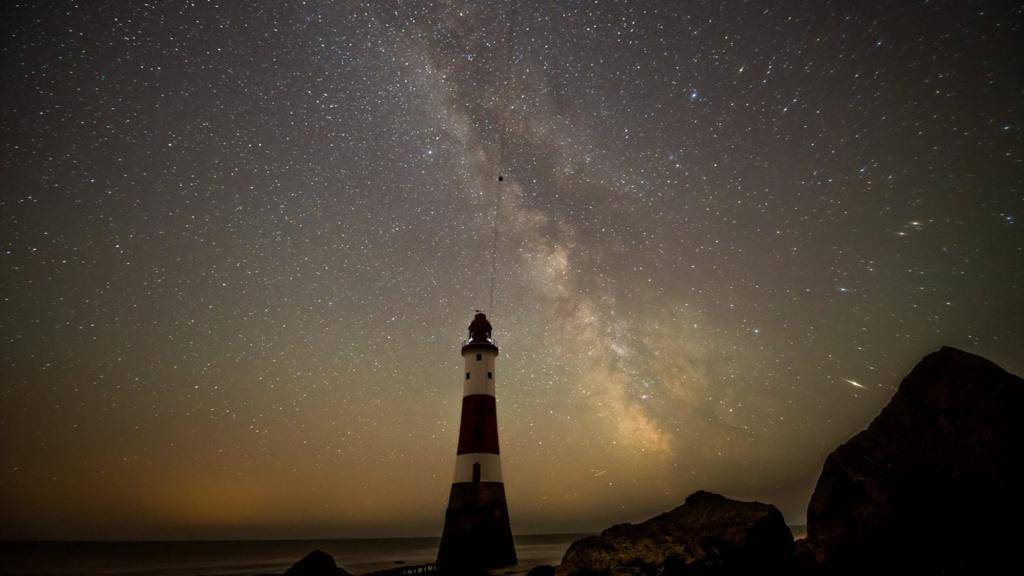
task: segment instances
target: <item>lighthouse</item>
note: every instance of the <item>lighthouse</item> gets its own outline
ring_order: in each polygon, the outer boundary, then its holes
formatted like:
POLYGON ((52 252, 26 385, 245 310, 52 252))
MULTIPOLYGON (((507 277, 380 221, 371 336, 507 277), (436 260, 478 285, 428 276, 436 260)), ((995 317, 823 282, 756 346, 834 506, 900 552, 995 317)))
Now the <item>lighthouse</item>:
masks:
POLYGON ((438 557, 438 564, 444 574, 468 574, 491 568, 514 565, 517 560, 512 537, 500 463, 495 394, 495 363, 499 350, 492 336, 492 327, 485 314, 478 311, 468 328, 468 337, 462 342, 461 351, 464 361, 463 399, 455 469, 438 557))

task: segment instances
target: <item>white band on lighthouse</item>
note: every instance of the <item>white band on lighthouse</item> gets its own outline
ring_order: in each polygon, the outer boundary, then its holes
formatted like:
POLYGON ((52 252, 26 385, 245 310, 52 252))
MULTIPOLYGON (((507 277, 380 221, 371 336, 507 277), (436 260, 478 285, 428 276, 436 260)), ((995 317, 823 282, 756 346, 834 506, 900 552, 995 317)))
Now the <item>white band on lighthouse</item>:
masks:
POLYGON ((464 382, 464 396, 482 394, 495 396, 495 353, 488 350, 471 350, 465 354, 465 370, 467 377, 464 382))
POLYGON ((464 482, 503 482, 499 455, 486 453, 466 453, 457 456, 454 478, 453 482, 457 483, 464 482), (479 471, 478 478, 474 472, 477 464, 479 471))

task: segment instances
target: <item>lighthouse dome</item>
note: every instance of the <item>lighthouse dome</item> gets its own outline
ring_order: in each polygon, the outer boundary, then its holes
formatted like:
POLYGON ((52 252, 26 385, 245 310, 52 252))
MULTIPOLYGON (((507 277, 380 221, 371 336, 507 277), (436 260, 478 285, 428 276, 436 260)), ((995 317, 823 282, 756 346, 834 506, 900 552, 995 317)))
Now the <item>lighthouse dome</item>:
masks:
POLYGON ((486 315, 478 310, 468 328, 468 337, 463 341, 462 346, 464 353, 468 348, 482 346, 497 351, 497 343, 492 337, 492 326, 488 320, 486 315))
POLYGON ((485 314, 478 311, 468 328, 470 341, 478 342, 489 343, 491 338, 492 327, 485 314))

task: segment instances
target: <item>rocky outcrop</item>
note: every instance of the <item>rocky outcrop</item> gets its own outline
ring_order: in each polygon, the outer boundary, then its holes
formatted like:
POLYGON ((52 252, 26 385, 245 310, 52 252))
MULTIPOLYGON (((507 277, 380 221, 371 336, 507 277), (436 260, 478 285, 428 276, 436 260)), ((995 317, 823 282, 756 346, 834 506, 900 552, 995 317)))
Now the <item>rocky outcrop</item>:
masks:
POLYGON ((905 379, 888 405, 867 428, 828 456, 808 507, 808 538, 800 543, 799 557, 806 570, 822 574, 895 573, 975 574, 994 573, 999 565, 1016 565, 1024 501, 1019 494, 1024 483, 1021 461, 1024 456, 1024 381, 983 358, 952 348, 944 348, 924 358, 905 379))
POLYGON ((548 565, 539 565, 534 567, 527 572, 526 576, 555 576, 555 567, 548 565))
POLYGON ((584 538, 570 545, 555 573, 559 576, 636 575, 717 574, 745 574, 755 570, 773 573, 785 568, 791 560, 794 545, 791 533, 779 511, 773 506, 755 502, 739 502, 719 495, 701 491, 690 495, 682 506, 637 525, 625 524, 616 525, 595 536, 584 538))
POLYGON ((348 572, 338 567, 333 557, 322 550, 316 549, 290 567, 284 574, 284 576, 350 576, 348 572))

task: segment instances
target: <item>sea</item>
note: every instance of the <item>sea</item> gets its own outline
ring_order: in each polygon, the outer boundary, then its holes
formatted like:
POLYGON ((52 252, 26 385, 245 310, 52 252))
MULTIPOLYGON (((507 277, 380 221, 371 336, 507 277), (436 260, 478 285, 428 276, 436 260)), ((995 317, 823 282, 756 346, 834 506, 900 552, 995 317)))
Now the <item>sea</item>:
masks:
MULTIPOLYGON (((50 542, 0 542, 0 576, 250 576, 279 575, 312 550, 320 549, 332 555, 339 566, 356 575, 401 567, 434 562, 440 538, 388 538, 377 539, 218 541, 50 542)), ((517 566, 492 571, 493 575, 522 575, 535 566, 544 564, 557 565, 571 543, 588 534, 549 534, 545 535, 522 535, 514 537, 519 562, 517 566)), ((806 526, 789 526, 796 539, 806 537, 806 526)))
MULTIPOLYGON (((332 555, 339 566, 356 575, 398 567, 434 562, 440 540, 436 538, 392 538, 382 539, 231 541, 62 542, 0 542, 0 574, 26 576, 246 576, 281 574, 294 563, 314 549, 320 549, 332 555)), ((523 535, 514 537, 519 565, 498 571, 494 574, 523 574, 536 565, 545 564, 557 565, 570 544, 585 534, 556 534, 552 535, 523 535)))

